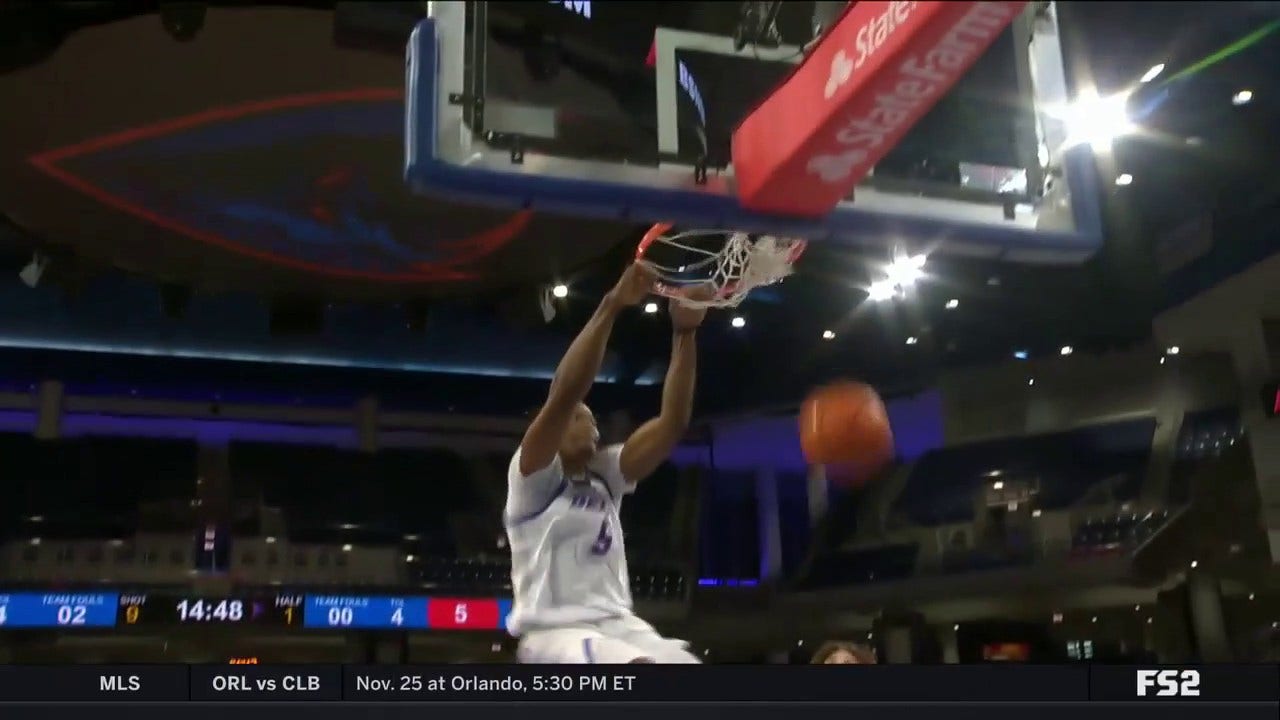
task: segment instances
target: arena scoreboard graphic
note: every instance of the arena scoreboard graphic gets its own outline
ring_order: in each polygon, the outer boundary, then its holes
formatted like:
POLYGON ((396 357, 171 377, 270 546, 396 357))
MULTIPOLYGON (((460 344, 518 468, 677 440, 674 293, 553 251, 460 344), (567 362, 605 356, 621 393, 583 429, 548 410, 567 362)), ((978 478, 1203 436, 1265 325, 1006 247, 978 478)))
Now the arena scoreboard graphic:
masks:
POLYGON ((0 592, 0 630, 50 628, 85 629, 190 626, 263 626, 314 630, 503 631, 512 604, 509 599, 489 598, 287 593, 222 597, 167 593, 103 591, 0 592))

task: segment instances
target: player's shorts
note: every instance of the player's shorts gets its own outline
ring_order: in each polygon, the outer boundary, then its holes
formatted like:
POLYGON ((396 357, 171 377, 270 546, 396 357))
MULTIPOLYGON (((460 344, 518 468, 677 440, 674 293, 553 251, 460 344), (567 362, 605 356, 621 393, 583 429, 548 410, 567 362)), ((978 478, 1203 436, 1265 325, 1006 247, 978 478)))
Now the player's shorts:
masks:
POLYGON ((533 630, 525 633, 520 639, 517 652, 519 662, 527 664, 628 664, 638 661, 665 664, 698 664, 700 660, 688 651, 687 643, 681 640, 664 638, 651 626, 638 618, 633 616, 560 628, 533 630))

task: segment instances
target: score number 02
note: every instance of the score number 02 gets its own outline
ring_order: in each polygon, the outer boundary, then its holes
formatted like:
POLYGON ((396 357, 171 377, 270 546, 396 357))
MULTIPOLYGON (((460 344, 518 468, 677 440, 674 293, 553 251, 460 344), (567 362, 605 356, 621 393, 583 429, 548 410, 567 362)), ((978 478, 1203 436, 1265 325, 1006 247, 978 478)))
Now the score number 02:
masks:
MULTIPOLYGON (((86 623, 87 607, 80 605, 62 605, 57 607, 55 617, 55 621, 57 625, 83 625, 86 623)), ((0 605, 0 626, 7 624, 7 605, 0 605)))

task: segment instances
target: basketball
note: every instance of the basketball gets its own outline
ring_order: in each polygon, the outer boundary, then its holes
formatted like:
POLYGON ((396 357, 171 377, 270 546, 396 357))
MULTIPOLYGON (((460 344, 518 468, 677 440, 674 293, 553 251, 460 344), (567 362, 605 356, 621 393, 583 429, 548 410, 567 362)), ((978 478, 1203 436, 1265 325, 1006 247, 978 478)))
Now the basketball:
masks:
POLYGON ((808 463, 839 467, 838 476, 851 483, 860 483, 871 477, 892 459, 894 450, 893 436, 884 404, 874 389, 864 383, 845 381, 815 389, 802 403, 799 420, 801 447, 808 463))

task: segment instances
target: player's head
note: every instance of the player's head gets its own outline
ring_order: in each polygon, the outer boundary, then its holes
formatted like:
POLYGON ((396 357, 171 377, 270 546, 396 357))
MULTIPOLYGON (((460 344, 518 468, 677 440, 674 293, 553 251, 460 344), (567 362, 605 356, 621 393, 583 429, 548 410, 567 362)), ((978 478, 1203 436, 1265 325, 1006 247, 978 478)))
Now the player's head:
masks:
POLYGON ((852 643, 834 641, 825 643, 820 647, 811 660, 811 664, 876 664, 875 653, 867 648, 856 645, 852 643))
POLYGON ((597 450, 600 436, 594 415, 588 406, 584 403, 579 403, 575 409, 561 442, 559 451, 562 458, 570 461, 577 460, 581 461, 589 459, 597 450))

